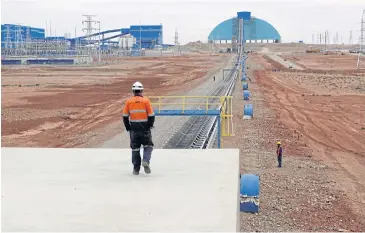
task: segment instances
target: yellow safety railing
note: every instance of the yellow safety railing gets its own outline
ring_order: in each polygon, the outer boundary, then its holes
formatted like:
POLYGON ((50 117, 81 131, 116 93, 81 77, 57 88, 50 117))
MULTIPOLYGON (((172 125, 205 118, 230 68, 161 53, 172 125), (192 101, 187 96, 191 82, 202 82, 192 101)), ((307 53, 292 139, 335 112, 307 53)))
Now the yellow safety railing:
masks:
POLYGON ((148 96, 155 111, 159 113, 164 108, 168 106, 179 106, 183 114, 185 110, 194 110, 198 106, 204 106, 205 112, 208 112, 210 106, 221 106, 220 116, 221 120, 221 136, 234 136, 233 123, 233 107, 232 103, 233 97, 231 96, 148 96))
POLYGON ((200 106, 204 105, 205 107, 206 112, 208 111, 210 106, 218 106, 220 103, 219 99, 220 100, 221 96, 148 96, 148 97, 151 101, 152 106, 157 105, 157 110, 159 113, 161 109, 167 105, 172 105, 179 106, 180 104, 182 112, 187 109, 186 105, 196 105, 200 106), (203 101, 193 102, 189 101, 189 99, 196 100, 205 100, 203 101), (211 101, 212 99, 216 99, 218 100, 214 103, 209 103, 210 99, 211 101), (157 98, 157 102, 153 101, 157 98), (166 99, 166 102, 162 101, 166 99))

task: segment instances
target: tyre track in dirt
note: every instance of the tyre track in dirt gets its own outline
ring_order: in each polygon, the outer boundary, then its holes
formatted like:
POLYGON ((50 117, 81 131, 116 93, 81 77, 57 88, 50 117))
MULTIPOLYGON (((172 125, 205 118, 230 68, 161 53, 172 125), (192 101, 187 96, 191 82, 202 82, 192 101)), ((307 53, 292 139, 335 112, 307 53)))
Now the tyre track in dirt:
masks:
MULTIPOLYGON (((295 99, 291 99, 287 93, 291 91, 292 87, 285 87, 288 89, 281 88, 281 94, 278 92, 274 92, 273 94, 276 100, 278 100, 278 108, 283 109, 285 110, 290 119, 294 124, 290 124, 293 126, 299 125, 299 129, 306 136, 312 140, 324 146, 328 146, 335 149, 339 149, 340 148, 333 147, 326 144, 322 142, 311 136, 310 131, 314 129, 307 129, 310 127, 306 126, 306 122, 308 122, 312 124, 316 130, 321 131, 321 128, 310 119, 304 112, 299 110, 299 108, 303 107, 301 105, 298 109, 297 107, 292 107, 292 106, 291 102, 298 101, 295 99), (301 120, 298 119, 303 119, 301 120)), ((299 93, 293 91, 291 94, 297 94, 299 93)), ((275 79, 274 77, 273 80, 275 79)), ((316 112, 318 111, 313 111, 316 112)))
MULTIPOLYGON (((282 85, 282 94, 285 95, 284 98, 277 92, 274 93, 275 98, 279 100, 280 104, 280 108, 284 108, 288 112, 291 119, 295 122, 298 117, 305 118, 300 125, 303 126, 300 128, 304 131, 306 130, 304 125, 307 121, 313 126, 320 132, 323 132, 323 127, 319 124, 315 123, 311 117, 302 110, 306 107, 302 105, 300 106, 293 106, 292 102, 293 103, 299 102, 301 101, 297 98, 301 93, 281 82, 275 77, 271 78, 277 83, 281 83, 279 84, 282 85), (295 117, 295 112, 299 113, 295 117)), ((358 155, 359 153, 355 151, 342 146, 333 146, 337 144, 337 142, 330 138, 329 139, 330 135, 326 135, 329 143, 322 142, 311 136, 310 129, 306 136, 310 138, 314 141, 324 146, 326 146, 335 150, 342 150, 340 151, 356 154, 358 155)), ((352 142, 358 145, 358 148, 360 148, 362 144, 361 142, 356 142, 356 138, 351 135, 347 135, 353 139, 352 142)), ((336 120, 336 124, 342 124, 347 127, 351 126, 348 124, 344 124, 344 121, 341 121, 341 119, 336 120)), ((314 113, 322 113, 325 111, 319 110, 310 110, 314 113)), ((342 112, 340 111, 337 113, 342 113, 348 110, 342 107, 342 112)), ((350 119, 346 117, 342 118, 347 118, 350 122, 350 119)), ((353 131, 355 130, 351 127, 353 131)), ((324 126, 324 124, 321 125, 324 126)))
MULTIPOLYGON (((317 157, 323 160, 334 169, 333 177, 339 181, 339 188, 346 192, 349 197, 349 201, 352 205, 354 211, 363 216, 365 215, 362 210, 365 206, 365 151, 364 147, 365 143, 364 138, 355 128, 349 127, 351 119, 348 117, 341 117, 350 111, 341 105, 341 102, 334 108, 339 107, 341 116, 334 115, 334 121, 325 120, 326 117, 322 111, 313 109, 309 112, 305 110, 310 108, 303 105, 303 102, 299 100, 301 95, 300 88, 296 89, 279 80, 275 75, 270 75, 265 72, 257 72, 259 82, 262 84, 268 94, 274 97, 270 105, 276 109, 280 109, 278 114, 280 119, 285 121, 285 123, 289 128, 293 128, 301 132, 315 155, 317 157), (330 134, 328 133, 334 125, 336 130, 340 135, 330 134), (291 103, 302 103, 298 106, 291 103), (356 150, 348 149, 352 146, 356 150)), ((316 107, 315 103, 312 108, 316 107)))

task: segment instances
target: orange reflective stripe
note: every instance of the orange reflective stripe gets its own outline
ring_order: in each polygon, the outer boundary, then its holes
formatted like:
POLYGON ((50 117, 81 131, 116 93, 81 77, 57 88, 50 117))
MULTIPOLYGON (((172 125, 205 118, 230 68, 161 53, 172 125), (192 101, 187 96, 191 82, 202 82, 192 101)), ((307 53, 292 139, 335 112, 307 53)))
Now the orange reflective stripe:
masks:
POLYGON ((154 114, 152 106, 149 99, 147 98, 142 97, 138 96, 136 96, 127 100, 123 111, 123 116, 129 116, 131 122, 142 122, 147 121, 149 115, 150 116, 154 116, 154 114))
POLYGON ((146 120, 146 122, 148 118, 147 117, 146 111, 144 112, 138 112, 130 113, 130 121, 139 120, 137 121, 146 120))

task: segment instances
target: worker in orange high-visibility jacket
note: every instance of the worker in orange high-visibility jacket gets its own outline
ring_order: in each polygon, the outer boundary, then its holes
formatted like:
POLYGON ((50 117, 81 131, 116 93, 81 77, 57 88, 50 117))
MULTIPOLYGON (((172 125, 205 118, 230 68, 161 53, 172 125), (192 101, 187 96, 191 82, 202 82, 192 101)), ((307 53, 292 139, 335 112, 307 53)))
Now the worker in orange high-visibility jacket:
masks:
POLYGON ((150 164, 151 156, 153 149, 154 143, 153 145, 152 139, 151 128, 153 128, 155 117, 152 106, 151 105, 150 100, 142 95, 143 91, 143 85, 139 82, 135 82, 132 87, 132 89, 134 96, 127 100, 123 112, 123 121, 126 129, 130 134, 130 146, 132 150, 132 154, 133 174, 138 175, 140 170, 141 165, 141 161, 140 150, 142 144, 144 148, 143 155, 143 160, 142 165, 146 174, 151 173, 150 164))

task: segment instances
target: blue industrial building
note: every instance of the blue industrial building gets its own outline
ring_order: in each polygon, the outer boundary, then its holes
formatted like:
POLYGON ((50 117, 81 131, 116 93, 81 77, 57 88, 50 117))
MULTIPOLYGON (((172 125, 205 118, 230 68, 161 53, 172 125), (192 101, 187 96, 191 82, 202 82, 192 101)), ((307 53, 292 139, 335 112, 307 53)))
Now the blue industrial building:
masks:
POLYGON ((139 44, 141 39, 141 47, 144 48, 151 48, 155 45, 162 45, 163 31, 162 25, 144 25, 138 26, 140 25, 136 26, 130 26, 129 32, 132 36, 136 38, 137 44, 139 44))
POLYGON ((36 28, 27 26, 16 25, 12 24, 4 24, 2 25, 1 26, 1 47, 4 48, 6 47, 10 48, 10 46, 14 46, 14 43, 28 40, 33 41, 44 41, 45 37, 45 30, 40 28, 36 28))
MULTIPOLYGON (((28 41, 38 41, 42 42, 59 41, 69 41, 71 49, 75 48, 75 44, 82 45, 97 43, 98 41, 99 32, 87 36, 83 36, 75 38, 67 38, 58 36, 56 37, 45 37, 45 29, 9 24, 1 25, 1 44, 2 48, 10 48, 10 46, 15 47, 15 42, 28 41), (88 39, 92 37, 92 41, 88 39)), ((136 43, 134 47, 139 47, 141 45, 142 48, 150 49, 157 45, 163 46, 163 26, 162 25, 133 25, 128 28, 119 28, 100 32, 100 40, 102 44, 102 47, 107 47, 107 45, 118 44, 118 42, 112 40, 128 34, 136 38, 136 43)))
MULTIPOLYGON (((136 43, 134 47, 139 47, 140 44, 142 48, 150 49, 154 47, 155 45, 159 45, 163 46, 163 28, 162 24, 160 25, 133 25, 128 28, 124 28, 108 30, 101 32, 100 33, 100 39, 103 45, 116 42, 110 40, 129 34, 135 38, 136 38, 136 43)), ((71 39, 70 38, 71 43, 71 47, 74 47, 76 42, 79 44, 83 44, 90 43, 88 39, 90 37, 98 37, 99 33, 95 33, 88 36, 83 36, 71 39)), ((97 43, 97 40, 91 42, 93 43, 97 43)))
POLYGON ((275 43, 281 42, 281 37, 277 29, 265 20, 261 19, 251 16, 251 12, 238 12, 236 17, 226 20, 218 24, 211 32, 208 37, 208 40, 213 41, 227 41, 225 42, 232 41, 232 37, 234 37, 235 31, 234 33, 237 18, 243 18, 243 38, 246 43, 256 42, 267 42, 271 41, 275 43))

